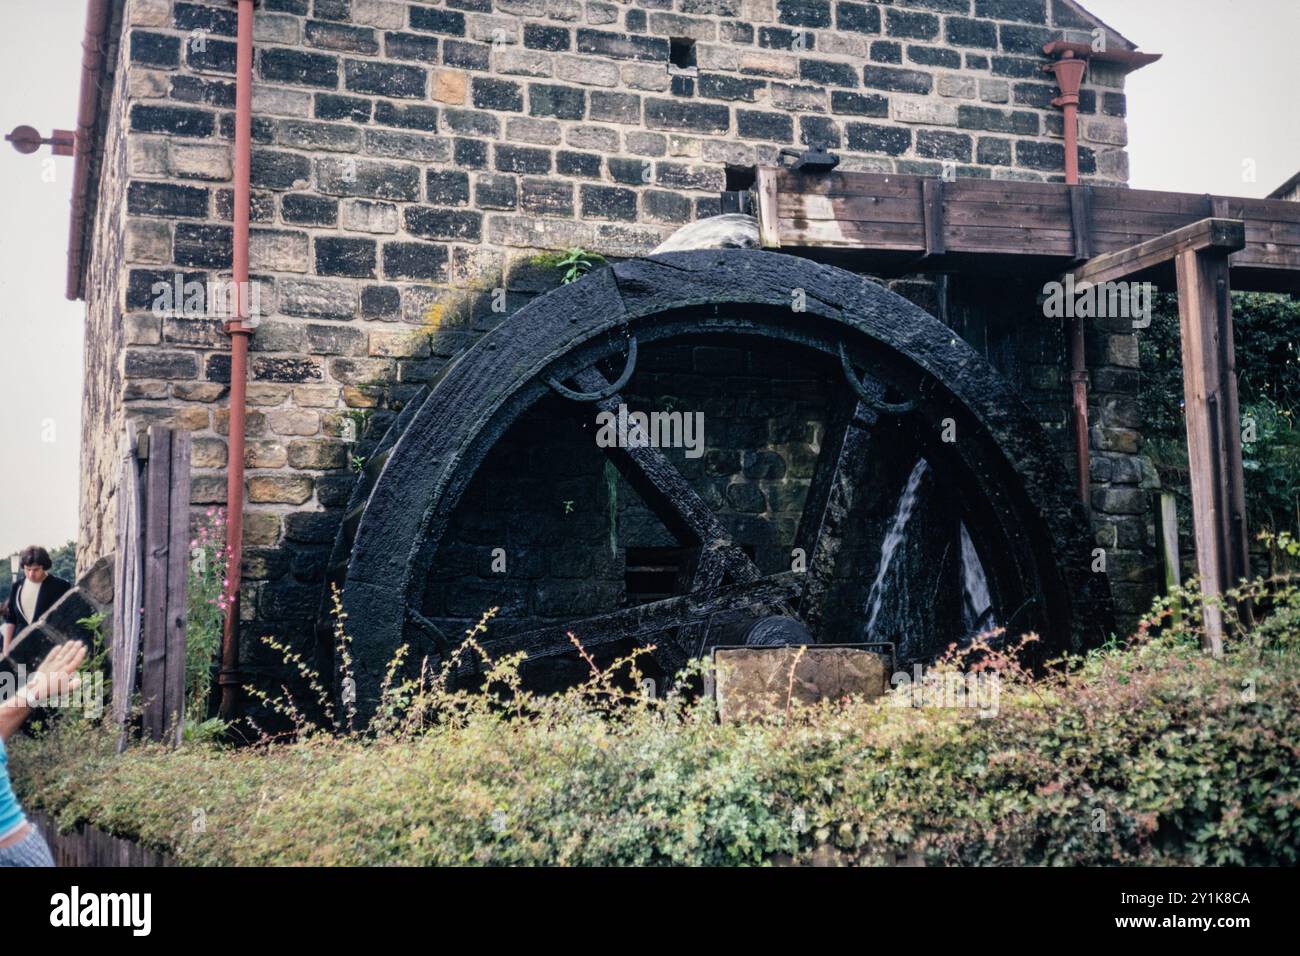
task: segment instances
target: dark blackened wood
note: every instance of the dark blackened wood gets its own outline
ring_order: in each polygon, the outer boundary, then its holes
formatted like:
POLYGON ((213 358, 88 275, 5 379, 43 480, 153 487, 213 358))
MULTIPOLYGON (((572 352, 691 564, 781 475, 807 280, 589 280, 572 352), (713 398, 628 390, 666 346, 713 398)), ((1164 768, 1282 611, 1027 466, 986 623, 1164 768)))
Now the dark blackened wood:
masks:
MULTIPOLYGON (((735 546, 728 531, 673 464, 659 449, 648 446, 626 447, 613 446, 604 450, 614 465, 652 511, 672 534, 685 544, 698 543, 706 550, 713 551, 727 573, 736 581, 751 581, 759 576, 758 569, 743 551, 735 546)), ((573 376, 580 389, 589 392, 601 392, 611 384, 602 373, 592 367, 573 376)), ((618 415, 620 405, 626 404, 621 395, 616 394, 597 403, 598 410, 618 415)))
POLYGON ((183 727, 185 688, 185 639, 190 487, 190 434, 155 425, 149 428, 149 455, 145 477, 146 485, 142 599, 142 646, 141 694, 143 701, 143 730, 153 740, 179 743, 183 727))
POLYGON ((66 832, 60 832, 53 819, 40 809, 30 809, 27 814, 32 823, 38 827, 46 838, 56 865, 60 867, 164 867, 177 865, 174 857, 131 840, 118 837, 96 827, 81 824, 66 832))
POLYGON ((926 178, 923 182, 923 212, 925 239, 925 255, 936 256, 944 254, 945 250, 944 225, 944 184, 942 179, 926 178))
POLYGON ((1072 229, 1076 259, 1088 259, 1092 257, 1093 242, 1091 231, 1092 203, 1091 186, 1073 186, 1069 191, 1072 229))
POLYGON ((574 622, 507 635, 485 642, 483 647, 493 659, 504 654, 525 651, 531 660, 575 652, 570 631, 587 651, 622 641, 641 641, 649 637, 716 614, 757 606, 780 605, 796 596, 802 584, 801 575, 789 572, 648 603, 574 622))
POLYGON ((845 390, 841 390, 830 417, 796 532, 795 542, 806 563, 805 581, 799 606, 800 616, 814 636, 820 639, 820 629, 825 610, 825 602, 847 529, 846 522, 859 483, 866 469, 872 430, 879 416, 845 390))
POLYGON ((420 606, 428 576, 465 489, 501 435, 551 391, 545 381, 550 375, 565 380, 616 353, 612 340, 626 333, 638 335, 642 346, 683 336, 737 334, 764 339, 781 348, 813 350, 834 359, 839 342, 869 346, 872 367, 919 370, 923 380, 907 385, 936 396, 916 412, 919 424, 933 426, 949 415, 963 423, 964 440, 945 448, 963 499, 978 503, 971 532, 987 542, 989 575, 1002 605, 1020 610, 1014 624, 1039 631, 1045 654, 1088 646, 1113 629, 1107 579, 1091 572, 1091 535, 1053 446, 1012 386, 948 328, 909 301, 859 276, 797 257, 747 250, 700 250, 622 262, 539 297, 481 339, 453 364, 410 421, 374 485, 357 496, 367 503, 353 543, 343 600, 353 638, 358 710, 363 720, 375 702, 394 649, 417 636, 406 609, 420 606), (806 290, 808 311, 790 321, 791 289, 806 290))

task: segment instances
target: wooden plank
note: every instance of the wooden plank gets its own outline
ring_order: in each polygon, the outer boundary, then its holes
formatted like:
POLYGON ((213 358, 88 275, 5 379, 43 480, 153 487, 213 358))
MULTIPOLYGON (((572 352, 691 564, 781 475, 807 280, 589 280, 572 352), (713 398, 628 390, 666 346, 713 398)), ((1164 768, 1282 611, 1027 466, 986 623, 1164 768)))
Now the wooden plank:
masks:
POLYGON ((149 457, 145 473, 145 489, 142 618, 143 660, 141 678, 141 692, 143 700, 143 730, 153 740, 164 740, 166 696, 167 607, 168 553, 170 538, 170 467, 171 429, 159 424, 149 428, 149 457))
POLYGON ((903 224, 867 223, 848 221, 802 221, 782 219, 779 224, 779 232, 794 246, 840 247, 878 251, 913 251, 920 253, 924 251, 924 229, 920 222, 903 224))
POLYGON ((111 662, 113 687, 112 716, 119 729, 117 749, 121 753, 127 742, 127 724, 134 692, 140 646, 141 612, 142 543, 140 466, 137 456, 137 428, 135 422, 128 422, 117 497, 117 515, 111 662))
MULTIPOLYGON (((779 193, 777 209, 780 218, 793 220, 916 223, 924 223, 924 201, 915 197, 899 198, 779 193)), ((951 224, 1014 228, 1030 226, 1061 228, 1069 214, 1069 208, 1064 202, 1047 204, 1019 202, 989 202, 955 198, 951 195, 951 184, 943 184, 944 223, 951 224)))
POLYGON ((777 193, 776 170, 769 167, 759 167, 756 173, 756 185, 760 243, 762 248, 780 248, 781 244, 777 212, 777 193))
POLYGON ((1091 234, 1092 205, 1091 198, 1091 188, 1087 186, 1073 186, 1069 191, 1072 229, 1075 257, 1079 259, 1089 259, 1094 255, 1091 234))
POLYGON ((928 178, 923 182, 923 211, 925 242, 925 253, 928 257, 941 255, 945 252, 944 229, 944 185, 943 180, 928 178))
MULTIPOLYGON (((808 176, 770 167, 758 170, 764 193, 759 198, 760 235, 766 230, 768 246, 792 249, 854 250, 868 262, 870 252, 925 252, 924 183, 928 177, 836 171, 822 176, 808 176)), ((1092 256, 1115 252, 1169 233, 1207 217, 1244 220, 1247 245, 1233 256, 1230 265, 1242 275, 1233 279, 1238 288, 1287 290, 1300 287, 1300 277, 1293 282, 1283 273, 1300 269, 1300 203, 1092 186, 1085 188, 1091 208, 1087 231, 1092 256)), ((1079 258, 1075 243, 1081 210, 1071 204, 1071 195, 1081 195, 1076 188, 1059 183, 1030 183, 963 179, 943 184, 944 258, 927 266, 948 269, 983 269, 980 259, 953 258, 960 254, 1079 258)))
POLYGON ((171 438, 168 498, 169 514, 166 600, 164 738, 176 746, 180 744, 183 730, 185 698, 187 596, 190 492, 191 434, 188 430, 175 430, 171 438))
POLYGON ((1073 271, 1075 286, 1084 283, 1101 283, 1120 279, 1167 262, 1184 252, 1215 248, 1225 254, 1242 248, 1245 243, 1243 223, 1237 220, 1206 219, 1126 249, 1097 256, 1073 271))
MULTIPOLYGON (((1250 577, 1249 543, 1244 483, 1244 467, 1241 434, 1242 427, 1235 362, 1235 345, 1231 303, 1230 268, 1227 258, 1211 252, 1202 252, 1201 257, 1206 266, 1207 279, 1213 281, 1214 309, 1213 318, 1217 326, 1219 347, 1218 364, 1224 435, 1220 447, 1220 473, 1224 484, 1226 528, 1226 560, 1229 587, 1234 587, 1250 577)), ((1248 605, 1242 609, 1249 622, 1252 612, 1248 605)))

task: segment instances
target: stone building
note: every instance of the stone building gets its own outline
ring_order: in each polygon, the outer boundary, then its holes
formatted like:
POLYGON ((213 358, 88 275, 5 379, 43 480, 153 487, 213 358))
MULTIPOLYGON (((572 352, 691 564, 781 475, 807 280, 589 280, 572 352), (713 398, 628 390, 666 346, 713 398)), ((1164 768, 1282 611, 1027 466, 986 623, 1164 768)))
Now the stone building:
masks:
MULTIPOLYGON (((1062 117, 1041 47, 1062 37, 1132 49, 1134 45, 1071 0, 636 0, 262 0, 256 16, 252 183, 252 271, 259 284, 261 317, 250 347, 243 633, 302 633, 318 604, 327 553, 361 461, 409 396, 486 329, 558 281, 559 273, 538 255, 578 247, 613 258, 643 255, 684 224, 720 212, 720 191, 745 187, 756 164, 775 165, 782 147, 826 146, 846 169, 966 177, 1037 180, 1063 178, 1062 117)), ((82 245, 73 264, 87 308, 80 555, 82 567, 112 549, 116 474, 127 421, 170 422, 193 432, 194 506, 224 504, 230 343, 219 321, 160 306, 160 289, 230 275, 235 9, 219 0, 120 0, 112 8, 82 245)), ((1148 587, 1149 540, 1136 408, 1137 346, 1131 328, 1091 329, 1093 504, 1098 542, 1111 551, 1112 588, 1121 607, 1139 607, 1148 587)), ((1036 315, 1035 291, 915 279, 891 279, 894 288, 946 320, 1017 385, 1068 458, 1068 364, 1061 326, 1036 315)), ((1080 166, 1085 182, 1121 187, 1127 182, 1124 76, 1095 63, 1080 94, 1080 166)), ((779 489, 765 484, 794 466, 791 460, 734 461, 720 451, 709 468, 725 482, 718 505, 738 514, 780 516, 779 489)), ((736 355, 706 350, 657 358, 703 376, 733 372, 736 355)), ((538 570, 587 588, 586 563, 538 570)), ((445 615, 473 617, 488 587, 445 615)), ((627 574, 622 557, 609 582, 613 601, 627 574)))

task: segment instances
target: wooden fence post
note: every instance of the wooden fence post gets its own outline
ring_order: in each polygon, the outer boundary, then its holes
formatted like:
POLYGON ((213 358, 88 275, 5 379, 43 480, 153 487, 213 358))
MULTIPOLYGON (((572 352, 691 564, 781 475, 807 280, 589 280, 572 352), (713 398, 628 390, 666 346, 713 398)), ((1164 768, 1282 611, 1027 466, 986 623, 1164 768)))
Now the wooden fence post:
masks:
POLYGON ((128 422, 124 452, 122 457, 117 496, 116 536, 111 661, 112 675, 112 717, 119 730, 117 752, 123 752, 127 741, 127 723, 135 685, 141 631, 142 561, 141 493, 138 436, 135 422, 128 422))
POLYGON ((143 573, 143 659, 141 690, 144 704, 143 729, 151 739, 179 744, 183 728, 185 696, 185 631, 187 612, 186 583, 188 568, 191 433, 156 425, 149 428, 149 456, 145 474, 143 573))

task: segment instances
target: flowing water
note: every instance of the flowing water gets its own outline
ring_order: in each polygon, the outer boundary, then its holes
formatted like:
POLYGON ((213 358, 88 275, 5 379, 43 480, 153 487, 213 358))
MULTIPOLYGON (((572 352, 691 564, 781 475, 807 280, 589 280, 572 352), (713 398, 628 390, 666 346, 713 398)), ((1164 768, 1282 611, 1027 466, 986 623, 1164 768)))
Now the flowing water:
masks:
POLYGON ((960 537, 961 545, 960 560, 963 594, 963 625, 968 635, 974 635, 993 626, 992 615, 992 601, 986 575, 966 526, 963 522, 960 526, 960 537))
POLYGON ((881 545, 875 577, 865 602, 865 641, 895 641, 900 655, 927 655, 957 640, 967 639, 994 626, 994 609, 988 580, 967 526, 951 513, 951 505, 926 460, 916 462, 903 488, 881 545))
POLYGON ((904 539, 907 524, 915 508, 921 483, 929 467, 925 459, 920 459, 914 467, 903 490, 889 530, 883 542, 876 577, 872 585, 866 602, 867 610, 866 632, 869 640, 881 640, 875 634, 875 626, 883 604, 886 591, 885 584, 889 578, 894 556, 904 539))

